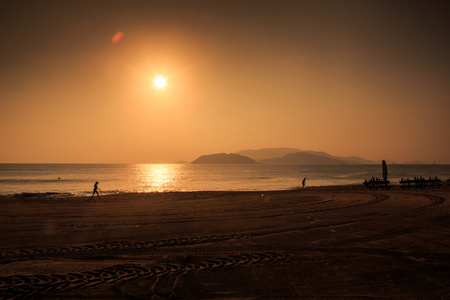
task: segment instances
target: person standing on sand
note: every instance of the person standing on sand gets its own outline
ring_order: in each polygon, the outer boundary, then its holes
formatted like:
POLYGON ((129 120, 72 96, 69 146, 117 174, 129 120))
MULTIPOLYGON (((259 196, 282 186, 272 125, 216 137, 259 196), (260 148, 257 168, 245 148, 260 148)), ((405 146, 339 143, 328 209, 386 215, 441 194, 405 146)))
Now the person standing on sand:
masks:
POLYGON ((305 183, 306 179, 305 177, 302 182, 302 188, 306 187, 305 186, 305 183))
POLYGON ((93 193, 91 199, 93 199, 95 194, 97 194, 98 198, 100 198, 99 194, 99 190, 100 190, 98 187, 98 183, 97 181, 94 185, 93 193))

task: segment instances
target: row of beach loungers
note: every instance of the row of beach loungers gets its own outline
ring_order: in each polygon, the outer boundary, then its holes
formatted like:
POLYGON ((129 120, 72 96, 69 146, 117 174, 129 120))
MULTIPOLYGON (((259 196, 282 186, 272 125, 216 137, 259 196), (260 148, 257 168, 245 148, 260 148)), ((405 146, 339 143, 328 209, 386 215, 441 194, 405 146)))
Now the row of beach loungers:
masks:
MULTIPOLYGON (((441 180, 436 177, 434 178, 429 177, 429 180, 422 177, 418 178, 414 176, 414 179, 408 179, 410 178, 404 179, 402 178, 399 182, 401 188, 408 188, 406 189, 414 188, 418 189, 435 188, 439 188, 441 185, 441 180)), ((371 180, 366 180, 362 183, 369 189, 376 189, 380 188, 389 190, 391 188, 390 181, 382 179, 374 178, 369 179, 371 180)))

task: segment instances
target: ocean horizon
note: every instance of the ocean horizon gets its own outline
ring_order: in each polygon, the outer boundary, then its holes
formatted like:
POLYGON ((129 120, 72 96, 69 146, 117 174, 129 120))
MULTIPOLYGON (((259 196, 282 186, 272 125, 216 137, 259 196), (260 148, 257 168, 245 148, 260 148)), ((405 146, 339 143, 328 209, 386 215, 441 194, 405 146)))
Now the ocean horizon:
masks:
MULTIPOLYGON (((261 164, 253 165, 238 165, 210 164, 206 165, 186 164, 0 164, 0 196, 30 196, 34 195, 53 196, 87 196, 92 194, 94 184, 97 180, 102 194, 157 192, 218 191, 248 191, 287 190, 301 187, 303 178, 306 178, 306 187, 319 186, 350 185, 362 184, 365 179, 381 177, 381 165, 265 165, 261 164)), ((446 181, 450 175, 450 165, 406 165, 397 164, 388 166, 390 184, 397 184, 401 178, 430 177, 446 181)))

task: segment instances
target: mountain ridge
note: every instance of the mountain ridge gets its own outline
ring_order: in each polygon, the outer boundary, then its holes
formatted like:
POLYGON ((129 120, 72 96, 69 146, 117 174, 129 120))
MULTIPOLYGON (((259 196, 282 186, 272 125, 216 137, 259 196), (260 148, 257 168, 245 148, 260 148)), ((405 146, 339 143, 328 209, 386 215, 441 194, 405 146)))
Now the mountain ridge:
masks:
POLYGON ((302 150, 294 148, 265 148, 261 149, 249 149, 227 154, 225 153, 219 153, 206 155, 202 155, 190 163, 195 164, 254 164, 258 163, 263 164, 300 165, 327 165, 350 164, 378 164, 376 162, 355 156, 341 157, 334 156, 324 152, 318 151, 302 150))
POLYGON ((316 162, 315 164, 377 164, 377 162, 359 157, 355 156, 341 157, 343 156, 334 156, 322 151, 301 150, 296 148, 263 148, 254 150, 255 149, 242 150, 235 153, 238 154, 249 157, 260 163, 276 163, 274 162, 285 164, 305 164, 300 162, 302 162, 308 157, 316 162), (293 153, 305 153, 309 155, 297 154, 297 162, 292 162, 296 160, 292 156, 284 157, 293 153), (320 157, 324 159, 318 159, 317 157, 320 157))
POLYGON ((255 164, 258 163, 254 160, 248 157, 234 153, 228 153, 230 154, 222 153, 215 153, 217 154, 203 155, 199 157, 195 160, 190 163, 195 164, 255 164))
POLYGON ((299 152, 287 154, 280 158, 274 158, 257 161, 263 164, 291 165, 332 165, 343 164, 343 161, 338 159, 325 156, 318 155, 305 152, 299 152))

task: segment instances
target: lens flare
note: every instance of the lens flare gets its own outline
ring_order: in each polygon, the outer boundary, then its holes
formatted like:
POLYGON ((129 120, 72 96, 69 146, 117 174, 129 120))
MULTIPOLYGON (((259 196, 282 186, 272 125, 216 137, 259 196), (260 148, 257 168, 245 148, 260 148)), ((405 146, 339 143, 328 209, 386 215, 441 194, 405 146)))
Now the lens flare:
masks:
POLYGON ((123 33, 121 32, 117 32, 119 33, 116 33, 112 39, 112 41, 114 44, 119 42, 122 38, 123 37, 123 33))

